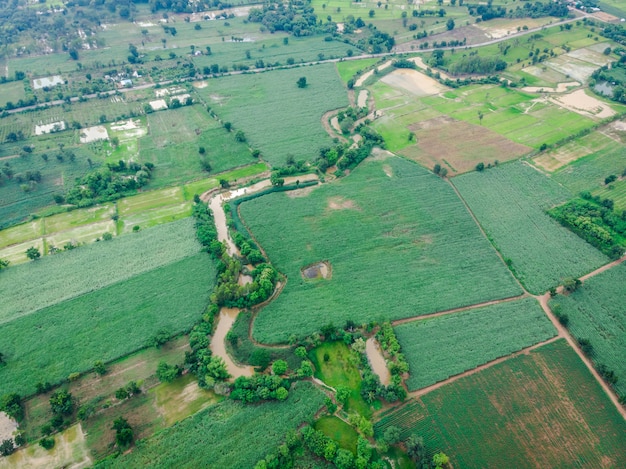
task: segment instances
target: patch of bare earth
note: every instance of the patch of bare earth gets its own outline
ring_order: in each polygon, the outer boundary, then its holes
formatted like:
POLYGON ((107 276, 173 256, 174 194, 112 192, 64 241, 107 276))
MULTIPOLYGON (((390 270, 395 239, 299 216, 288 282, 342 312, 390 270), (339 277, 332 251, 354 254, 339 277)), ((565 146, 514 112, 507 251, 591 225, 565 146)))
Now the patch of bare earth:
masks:
POLYGON ((382 385, 387 386, 391 381, 391 376, 385 359, 378 343, 375 338, 372 337, 366 340, 366 355, 373 371, 379 378, 382 385))
POLYGON ((301 269, 301 273, 302 277, 306 280, 319 279, 328 279, 332 277, 332 269, 328 261, 321 261, 308 266, 301 269))
POLYGON ((417 143, 399 151, 400 154, 417 162, 428 168, 432 168, 437 163, 448 169, 450 176, 473 170, 478 162, 491 163, 497 161, 502 162, 514 159, 528 153, 531 149, 524 145, 514 142, 487 128, 443 116, 413 124, 408 128, 416 134, 417 143))
POLYGON ((601 101, 596 98, 585 93, 585 90, 581 89, 571 93, 550 99, 551 101, 567 109, 589 117, 593 117, 601 119, 611 117, 617 113, 607 104, 601 101))
POLYGON ((17 422, 9 417, 6 413, 0 411, 0 440, 2 441, 12 439, 15 431, 17 430, 18 426, 17 422))
POLYGON ((332 197, 328 199, 328 205, 327 205, 330 210, 357 210, 359 209, 357 205, 353 200, 345 199, 342 197, 332 197))
POLYGON ((419 97, 437 94, 443 91, 447 88, 434 79, 416 70, 400 68, 384 76, 381 81, 393 87, 401 89, 419 97))

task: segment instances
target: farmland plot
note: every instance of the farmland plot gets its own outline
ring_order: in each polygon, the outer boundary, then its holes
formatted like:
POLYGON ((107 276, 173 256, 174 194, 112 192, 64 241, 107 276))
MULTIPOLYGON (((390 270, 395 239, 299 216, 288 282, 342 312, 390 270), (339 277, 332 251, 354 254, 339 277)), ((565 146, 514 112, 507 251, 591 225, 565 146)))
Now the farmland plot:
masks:
POLYGON ((0 384, 0 394, 15 392, 22 394, 34 394, 36 382, 58 383, 71 373, 90 370, 96 360, 109 361, 128 354, 148 345, 149 340, 162 328, 173 334, 188 330, 200 317, 209 300, 215 277, 215 270, 208 255, 200 253, 140 274, 66 301, 60 302, 0 325, 0 348, 4 353, 7 364, 2 370, 3 378, 0 384))
POLYGON ((621 395, 626 395, 626 363, 624 359, 626 355, 626 316, 623 309, 626 304, 626 265, 622 264, 606 271, 585 281, 583 287, 571 294, 554 298, 550 303, 551 308, 558 310, 567 316, 569 320, 567 327, 576 338, 588 339, 593 347, 592 359, 597 365, 602 364, 615 373, 619 378, 616 387, 621 395))
POLYGON ((5 300, 0 303, 0 323, 8 322, 41 309, 124 280, 139 274, 194 255, 201 249, 195 237, 192 220, 188 219, 117 238, 110 241, 84 246, 67 252, 45 257, 37 261, 4 270, 0 287, 0 296, 5 300))
POLYGON ((265 159, 272 165, 282 165, 290 153, 298 160, 317 158, 319 148, 332 145, 332 141, 321 125, 321 117, 327 111, 348 106, 347 93, 332 63, 309 67, 234 76, 209 81, 209 86, 199 90, 219 117, 225 121, 230 121, 235 129, 242 130, 253 147, 260 149, 265 159), (302 76, 307 78, 306 88, 299 88, 295 82, 302 76))
POLYGON ((556 335, 556 330, 535 299, 529 298, 517 301, 504 303, 477 309, 403 324, 394 328, 410 367, 410 376, 407 382, 408 390, 415 390, 443 380, 449 377, 550 338, 556 335))
POLYGON ((131 453, 100 463, 97 468, 162 467, 193 468, 200 467, 251 467, 274 448, 283 442, 285 434, 290 430, 295 430, 302 422, 311 422, 314 414, 323 404, 324 394, 313 387, 312 383, 298 381, 285 402, 272 401, 257 405, 245 405, 235 401, 227 400, 200 412, 185 420, 139 443, 131 453), (232 444, 238 440, 246 444, 232 444))
POLYGON ((366 160, 345 179, 320 187, 301 197, 292 197, 283 193, 268 195, 240 204, 241 215, 278 270, 287 276, 287 284, 279 297, 260 312, 254 324, 254 338, 264 342, 285 342, 291 335, 304 336, 330 322, 342 326, 348 318, 362 324, 371 320, 405 318, 494 299, 519 295, 520 288, 498 258, 450 187, 443 181, 413 163, 394 157, 366 160), (313 281, 302 279, 301 268, 324 260, 331 264, 332 278, 313 281))
POLYGON ((573 195, 528 165, 516 162, 480 172, 471 173, 455 178, 453 182, 496 247, 508 261, 517 277, 531 293, 540 293, 561 283, 564 278, 580 276, 608 262, 608 258, 590 245, 549 217, 544 210, 569 199, 573 195))
POLYGON ((375 428, 376 435, 382 435, 390 425, 401 427, 403 439, 414 433, 424 437, 426 447, 432 452, 441 450, 450 455, 453 468, 510 468, 563 467, 611 468, 620 466, 626 447, 626 423, 577 355, 562 339, 533 351, 527 355, 521 355, 450 384, 386 413, 375 428))

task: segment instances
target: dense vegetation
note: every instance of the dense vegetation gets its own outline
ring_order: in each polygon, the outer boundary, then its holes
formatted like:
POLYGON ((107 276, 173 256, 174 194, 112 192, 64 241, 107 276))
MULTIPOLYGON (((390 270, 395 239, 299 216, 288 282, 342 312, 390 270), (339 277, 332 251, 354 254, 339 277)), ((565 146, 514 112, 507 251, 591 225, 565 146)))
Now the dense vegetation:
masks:
POLYGON ((419 389, 539 342, 549 339, 556 334, 556 330, 535 299, 527 298, 517 301, 510 302, 400 325, 395 328, 404 353, 408 360, 410 376, 406 384, 410 390, 419 389), (434 349, 439 351, 435 354, 430 353, 434 349))
POLYGON ((619 216, 613 209, 613 201, 609 199, 594 198, 587 192, 582 194, 583 199, 575 199, 565 204, 551 209, 548 213, 563 225, 597 248, 612 259, 617 259, 624 253, 626 246, 626 210, 619 216))

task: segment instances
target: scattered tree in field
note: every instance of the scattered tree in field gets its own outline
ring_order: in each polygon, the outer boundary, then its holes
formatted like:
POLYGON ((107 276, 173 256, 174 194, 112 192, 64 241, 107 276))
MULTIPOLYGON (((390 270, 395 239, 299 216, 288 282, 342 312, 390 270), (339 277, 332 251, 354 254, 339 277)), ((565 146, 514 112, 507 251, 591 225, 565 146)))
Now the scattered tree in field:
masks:
POLYGON ((588 356, 592 356, 594 351, 593 346, 589 340, 590 339, 584 338, 578 338, 577 341, 580 347, 584 354, 588 356))
POLYGON ((52 394, 49 401, 51 406, 51 409, 54 414, 64 415, 68 415, 72 413, 74 406, 74 402, 71 394, 66 390, 58 390, 52 394))
POLYGON ((449 457, 442 452, 437 452, 433 457, 433 464, 435 467, 435 469, 441 469, 448 466, 449 461, 449 457))
POLYGON ((152 339, 150 344, 158 348, 169 341, 171 335, 170 331, 166 328, 161 328, 157 333, 152 339))
POLYGON ((20 395, 15 393, 10 393, 5 395, 0 398, 0 411, 4 412, 10 417, 18 421, 19 421, 23 418, 24 414, 23 408, 20 395))
POLYGON ((102 238, 104 241, 110 241, 113 237, 112 233, 108 232, 104 232, 106 233, 103 233, 102 238))
POLYGON ((43 448, 47 450, 54 448, 55 444, 55 439, 52 437, 45 437, 40 440, 39 441, 39 445, 43 448))
POLYGON ((272 185, 275 186, 279 186, 277 187, 283 186, 285 181, 284 178, 280 177, 277 172, 273 172, 270 179, 272 185))
POLYGON ((35 247, 31 247, 26 250, 26 255, 29 259, 33 260, 37 260, 41 257, 41 253, 39 249, 35 247))
POLYGON ((424 445, 423 438, 416 435, 411 435, 405 442, 405 444, 408 456, 414 461, 419 469, 425 469, 430 467, 426 453, 424 445))
POLYGON ((164 361, 160 361, 157 367, 156 374, 158 379, 162 382, 171 382, 180 374, 181 370, 177 366, 173 365, 169 365, 164 361))
POLYGON ((272 365, 272 370, 275 375, 283 375, 287 372, 288 366, 287 362, 283 360, 276 360, 272 365))
POLYGON ((117 445, 123 448, 129 446, 133 442, 134 436, 132 428, 126 419, 120 417, 114 421, 112 429, 116 430, 116 441, 117 445))
POLYGON ((235 133, 235 140, 242 143, 245 143, 247 140, 243 131, 239 130, 235 133))
POLYGON ((130 395, 127 390, 123 387, 116 390, 115 395, 116 399, 120 400, 124 400, 130 397, 130 395))
POLYGON ((300 88, 305 88, 307 85, 307 81, 306 77, 300 77, 297 81, 297 86, 300 88))
POLYGON ((208 159, 206 158, 201 158, 200 161, 200 163, 202 170, 208 173, 211 172, 212 168, 212 166, 208 159))
POLYGON ((337 386, 336 391, 336 400, 344 406, 346 405, 350 396, 351 392, 350 388, 349 388, 345 386, 337 386))
POLYGON ((485 164, 482 162, 478 163, 475 168, 477 170, 475 171, 482 172, 485 168, 485 164))
POLYGON ((6 363, 4 356, 4 354, 0 352, 0 365, 5 365, 6 363))
POLYGON ((484 116, 483 112, 479 110, 477 113, 479 120, 479 121, 482 126, 482 121, 484 117, 484 116))
POLYGON ((229 132, 231 131, 232 127, 232 123, 228 122, 224 122, 223 125, 225 129, 229 132))
POLYGON ((577 278, 569 277, 564 280, 563 286, 565 291, 569 293, 571 293, 577 290, 582 284, 582 282, 577 278))
POLYGON ((14 452, 15 451, 15 447, 12 439, 4 439, 0 445, 0 454, 3 456, 8 456, 14 452))
POLYGON ((455 23, 453 19, 451 18, 447 21, 446 25, 448 30, 450 31, 454 29, 455 25, 455 23))
POLYGON ((401 437, 401 429, 398 427, 393 425, 388 427, 385 431, 383 435, 383 441, 389 445, 393 445, 399 442, 401 437))

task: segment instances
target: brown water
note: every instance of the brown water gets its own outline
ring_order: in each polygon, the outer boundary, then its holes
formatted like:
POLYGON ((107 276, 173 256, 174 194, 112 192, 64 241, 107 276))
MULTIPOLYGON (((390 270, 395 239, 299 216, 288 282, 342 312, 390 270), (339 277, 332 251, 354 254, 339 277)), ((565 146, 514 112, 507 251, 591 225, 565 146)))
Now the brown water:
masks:
POLYGON ((379 378, 382 384, 386 386, 391 382, 391 376, 379 345, 375 338, 371 337, 366 342, 366 354, 372 370, 379 378))
POLYGON ((245 366, 235 363, 227 352, 225 342, 227 333, 232 327, 240 311, 238 308, 221 308, 216 328, 210 344, 210 348, 213 354, 222 358, 226 364, 227 369, 233 379, 242 376, 252 376, 254 372, 253 366, 245 366))

